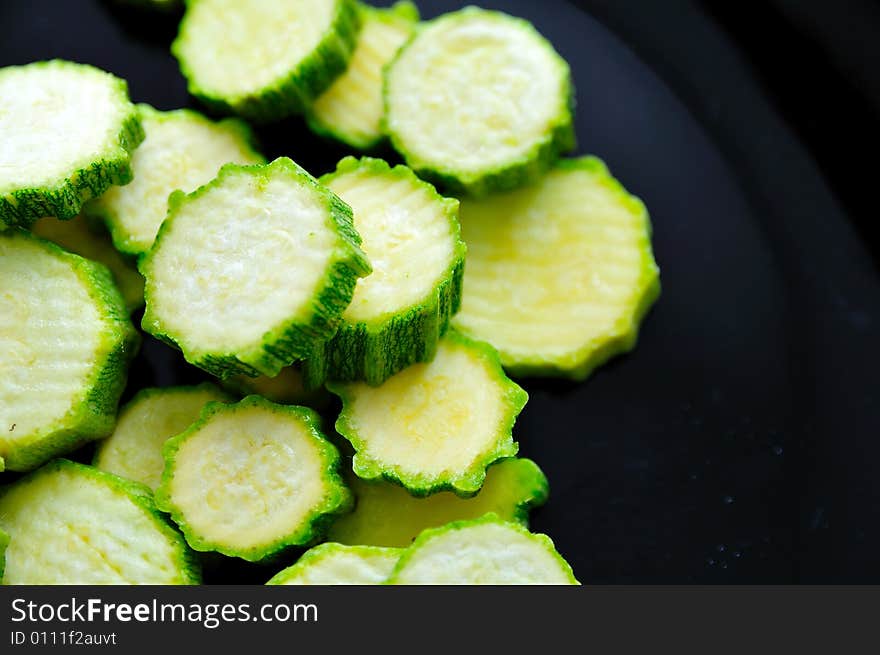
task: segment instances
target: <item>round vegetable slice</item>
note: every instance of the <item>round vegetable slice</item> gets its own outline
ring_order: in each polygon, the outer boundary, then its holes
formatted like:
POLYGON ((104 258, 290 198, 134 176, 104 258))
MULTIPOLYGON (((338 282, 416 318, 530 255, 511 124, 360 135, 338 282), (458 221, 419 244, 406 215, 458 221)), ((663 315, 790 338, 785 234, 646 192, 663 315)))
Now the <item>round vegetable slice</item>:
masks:
POLYGON ((154 505, 150 492, 146 487, 77 463, 59 458, 8 487, 0 498, 0 527, 10 534, 3 584, 197 584, 200 580, 199 566, 180 534, 171 527, 154 505))
POLYGON ((481 200, 467 200, 462 203, 463 234, 469 250, 462 307, 452 324, 461 332, 493 344, 506 368, 515 375, 550 375, 582 380, 613 355, 631 350, 636 342, 640 322, 660 293, 659 272, 652 253, 650 220, 643 204, 624 190, 598 158, 588 157, 561 162, 536 186, 481 200))
POLYGON ((420 585, 437 584, 523 585, 528 584, 555 585, 579 584, 568 564, 556 550, 550 538, 542 534, 533 534, 518 524, 503 521, 490 514, 478 519, 453 522, 445 526, 424 531, 401 556, 387 583, 392 584, 420 585))
POLYGON ((42 218, 33 224, 31 231, 39 237, 51 241, 70 252, 100 263, 108 267, 113 275, 117 287, 121 293, 130 313, 143 306, 144 301, 143 296, 144 282, 143 278, 134 266, 129 264, 114 247, 108 235, 90 225, 84 216, 80 215, 72 219, 61 221, 51 217, 42 218))
POLYGON ((331 397, 323 388, 307 389, 300 365, 295 364, 288 367, 283 368, 279 374, 273 377, 263 376, 252 377, 240 374, 232 376, 222 381, 223 387, 242 396, 251 395, 259 395, 275 403, 291 405, 302 405, 317 409, 323 409, 327 404, 331 397))
POLYGON ((386 70, 384 88, 386 129, 394 146, 418 174, 457 193, 484 195, 492 191, 516 188, 539 177, 561 153, 574 148, 575 140, 572 122, 573 92, 568 65, 529 22, 496 12, 469 7, 422 24, 413 38, 404 46, 386 70))
POLYGON ((251 561, 263 560, 290 546, 307 544, 320 536, 326 523, 335 515, 350 510, 351 496, 338 473, 339 453, 320 431, 320 416, 307 408, 277 405, 257 396, 250 396, 236 404, 208 403, 198 421, 185 431, 166 442, 163 451, 166 462, 161 484, 156 493, 158 506, 169 512, 195 551, 214 551, 251 561))
POLYGON ((301 111, 329 86, 346 68, 355 46, 359 25, 358 15, 354 0, 190 0, 172 49, 188 82, 189 92, 217 110, 236 113, 255 121, 271 121, 301 111))
POLYGON ((132 178, 129 155, 144 137, 135 106, 129 101, 126 82, 91 66, 58 60, 0 68, 0 227, 15 225, 28 227, 39 218, 52 215, 66 220, 78 214, 83 202, 102 193, 113 184, 127 184, 132 178))
POLYGON ((193 111, 184 109, 167 112, 158 111, 141 103, 138 107, 146 138, 131 158, 135 179, 127 186, 111 188, 99 198, 86 204, 83 210, 89 215, 103 220, 110 229, 116 249, 124 253, 137 256, 149 250, 168 211, 168 196, 177 189, 189 193, 212 180, 225 163, 260 164, 266 160, 253 149, 253 134, 246 124, 236 119, 225 119, 216 123, 193 111))
POLYGON ((347 157, 340 162, 335 173, 322 177, 320 181, 353 207, 355 227, 363 240, 363 248, 372 266, 372 273, 359 281, 350 305, 343 311, 343 321, 336 335, 322 346, 320 354, 308 360, 303 367, 308 387, 320 386, 326 378, 344 381, 364 380, 371 385, 378 385, 395 373, 416 362, 430 361, 435 353, 438 339, 446 330, 450 317, 460 305, 465 248, 461 240, 457 216, 458 200, 440 197, 431 185, 418 179, 411 170, 403 166, 390 167, 380 159, 347 157))
POLYGON ((85 442, 109 435, 115 423, 117 403, 124 386, 128 364, 140 341, 111 275, 106 267, 66 252, 55 245, 16 229, 0 233, 0 453, 8 470, 27 471, 60 454, 71 451, 85 442))
POLYGON ((206 383, 192 387, 150 388, 142 390, 120 410, 118 421, 114 432, 98 445, 93 463, 97 468, 143 484, 154 490, 159 486, 165 462, 162 453, 162 448, 168 439, 183 432, 200 417, 201 411, 207 403, 212 401, 229 402, 231 398, 211 384, 206 383))
POLYGON ((336 543, 325 543, 314 547, 302 555, 296 563, 275 575, 267 584, 272 585, 374 585, 383 583, 390 575, 402 552, 402 549, 364 546, 348 546, 336 543))
POLYGON ((338 518, 328 530, 328 539, 339 543, 394 547, 407 547, 424 529, 441 526, 455 520, 477 518, 491 512, 506 520, 516 521, 527 527, 529 510, 544 504, 549 492, 547 479, 538 466, 529 459, 509 458, 495 463, 487 469, 486 479, 478 493, 471 498, 462 498, 450 492, 442 492, 423 498, 415 497, 397 485, 382 481, 365 481, 353 476, 347 481, 357 500, 354 511, 338 518))
POLYGON ((307 109, 306 116, 310 127, 317 133, 333 138, 354 148, 368 150, 378 145, 384 138, 381 124, 384 113, 382 93, 384 67, 411 36, 419 19, 418 9, 411 2, 402 1, 386 9, 378 9, 360 3, 358 8, 362 23, 356 46, 347 70, 307 109))
POLYGON ((335 427, 354 447, 353 472, 360 477, 369 480, 381 478, 400 483, 416 496, 449 489, 462 496, 470 496, 480 489, 486 475, 486 467, 498 459, 515 455, 518 447, 510 435, 515 419, 526 403, 528 394, 504 375, 495 352, 488 346, 450 332, 440 341, 435 358, 430 363, 413 365, 390 378, 378 388, 362 383, 328 383, 328 389, 342 398, 343 408, 335 427))
POLYGON ((359 247, 360 239, 353 227, 351 209, 288 158, 280 158, 265 166, 225 165, 213 181, 189 195, 172 193, 168 215, 152 248, 138 264, 146 280, 146 309, 142 324, 145 330, 182 350, 186 360, 221 378, 237 373, 274 376, 295 360, 312 356, 324 340, 333 335, 353 295, 357 278, 370 272, 370 266, 359 247))

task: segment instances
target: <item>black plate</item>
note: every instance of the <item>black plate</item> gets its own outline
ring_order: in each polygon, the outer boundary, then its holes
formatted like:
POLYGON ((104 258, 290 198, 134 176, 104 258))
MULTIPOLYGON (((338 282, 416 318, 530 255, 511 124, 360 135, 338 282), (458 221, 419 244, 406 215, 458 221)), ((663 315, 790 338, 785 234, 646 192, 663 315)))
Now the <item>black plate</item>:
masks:
MULTIPOLYGON (((626 10, 609 2, 582 2, 616 28, 646 57, 644 62, 602 22, 567 2, 483 2, 530 19, 571 63, 578 92, 577 128, 582 151, 600 155, 630 190, 643 198, 652 214, 656 256, 662 270, 663 296, 645 323, 637 351, 606 366, 585 384, 525 380, 531 398, 515 429, 523 455, 535 459, 547 473, 552 491, 549 505, 534 513, 533 528, 549 533, 585 583, 880 581, 880 487, 876 481, 880 431, 876 409, 880 288, 876 269, 803 148, 761 95, 753 77, 712 21, 690 4, 640 3, 626 10)), ((193 105, 167 47, 174 33, 174 21, 116 8, 110 2, 5 0, 0 7, 0 66, 56 56, 94 64, 128 79, 133 99, 165 109, 193 105)), ((312 136, 297 119, 259 131, 267 156, 289 155, 317 175, 330 169, 346 151, 312 136)), ((148 338, 131 376, 128 395, 141 386, 190 382, 203 376, 171 350, 148 338)), ((263 581, 271 571, 227 561, 209 567, 208 581, 263 581)), ((419 1, 426 18, 459 6, 458 2, 419 1)))

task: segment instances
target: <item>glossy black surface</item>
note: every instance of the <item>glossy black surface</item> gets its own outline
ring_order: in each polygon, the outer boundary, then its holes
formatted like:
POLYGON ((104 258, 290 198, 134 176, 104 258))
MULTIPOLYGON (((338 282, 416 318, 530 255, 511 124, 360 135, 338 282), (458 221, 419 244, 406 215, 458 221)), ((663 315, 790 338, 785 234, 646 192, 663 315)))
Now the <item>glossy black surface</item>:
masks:
MULTIPOLYGON (((682 583, 880 581, 880 485, 877 481, 880 427, 876 408, 880 287, 876 268, 805 151, 759 90, 756 79, 713 20, 688 2, 666 12, 663 3, 581 2, 587 12, 566 2, 481 2, 531 19, 571 64, 577 89, 579 152, 599 154, 627 187, 645 201, 653 217, 655 253, 662 272, 663 295, 645 323, 637 351, 606 366, 584 384, 523 380, 531 398, 515 428, 522 454, 539 462, 551 482, 551 502, 534 513, 533 528, 550 534, 583 582, 682 583)), ((0 7, 0 66, 56 56, 94 64, 128 79, 132 98, 165 109, 193 105, 168 49, 175 22, 120 10, 105 2, 4 1, 0 7)), ((298 118, 258 131, 267 156, 289 155, 317 175, 331 169, 345 150, 312 136, 298 118)), ((128 395, 141 386, 189 382, 203 377, 172 351, 148 338, 131 376, 128 395)), ((207 567, 207 581, 263 581, 273 570, 217 560, 207 567)), ((460 5, 455 1, 419 1, 426 18, 460 5)))

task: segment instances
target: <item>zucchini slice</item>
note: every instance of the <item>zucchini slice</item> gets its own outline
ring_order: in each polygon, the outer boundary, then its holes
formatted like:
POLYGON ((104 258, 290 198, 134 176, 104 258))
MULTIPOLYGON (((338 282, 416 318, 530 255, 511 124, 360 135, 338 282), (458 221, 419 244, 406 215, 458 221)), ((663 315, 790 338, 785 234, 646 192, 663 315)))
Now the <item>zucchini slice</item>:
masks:
POLYGON ((336 335, 322 346, 320 354, 308 360, 304 366, 307 386, 313 388, 322 384, 325 378, 342 381, 364 380, 373 387, 413 363, 430 361, 434 356, 439 338, 446 331, 450 316, 459 309, 465 250, 457 218, 458 201, 438 195, 433 186, 418 179, 411 170, 403 166, 391 167, 380 159, 347 157, 340 162, 336 172, 322 177, 320 181, 353 207, 355 227, 363 240, 363 248, 373 268, 372 273, 358 282, 351 304, 343 312, 343 321, 336 335))
POLYGON ((263 376, 252 377, 240 374, 235 375, 222 381, 223 387, 242 396, 253 395, 259 395, 275 403, 289 405, 303 405, 317 410, 322 409, 327 405, 331 397, 323 388, 307 389, 301 367, 295 364, 288 367, 283 368, 279 374, 273 377, 263 376))
POLYGON ((107 436, 114 427, 118 400, 125 384, 128 364, 139 346, 139 336, 132 325, 122 299, 107 267, 66 252, 57 246, 17 229, 0 232, 0 453, 8 470, 27 471, 62 453, 69 452, 85 442, 107 436))
POLYGON ((506 520, 515 521, 527 527, 529 510, 545 503, 549 492, 547 479, 538 466, 529 459, 510 458, 497 462, 488 468, 485 481, 479 492, 471 498, 464 499, 450 492, 441 492, 423 499, 413 496, 397 485, 382 481, 365 481, 353 476, 347 481, 357 500, 354 511, 337 519, 328 530, 328 540, 341 543, 393 547, 407 547, 424 529, 441 526, 455 520, 477 518, 491 512, 506 520))
POLYGON ((189 0, 172 50, 188 83, 190 93, 218 111, 237 114, 258 122, 277 120, 301 111, 325 90, 345 71, 354 49, 359 29, 359 17, 354 0, 189 0))
POLYGON ((496 348, 506 369, 516 376, 562 376, 581 381, 613 355, 631 350, 635 346, 640 322, 660 293, 659 271, 652 253, 650 220, 643 204, 616 181, 601 161, 593 157, 560 161, 551 173, 533 187, 481 200, 466 200, 462 202, 463 233, 469 249, 462 307, 452 325, 473 338, 486 340, 496 348))
MULTIPOLYGON (((5 552, 8 546, 9 542, 9 535, 5 533, 1 528, 0 531, 0 581, 2 581, 4 573, 5 567, 5 552)), ((2 465, 1 461, 0 465, 2 465)), ((1 467, 0 471, 2 471, 1 467)))
POLYGON ((424 531, 402 555, 387 583, 402 585, 523 585, 527 584, 556 585, 579 585, 569 565, 556 550, 550 538, 542 534, 534 534, 518 524, 503 521, 493 514, 478 519, 453 522, 445 526, 424 531))
POLYGON ((390 575, 403 550, 396 548, 382 548, 367 546, 349 546, 336 543, 324 543, 312 548, 302 555, 296 563, 275 575, 267 584, 272 585, 375 585, 383 583, 390 575))
POLYGON ((184 109, 167 112, 159 111, 142 103, 138 108, 146 137, 143 143, 132 156, 132 167, 136 178, 127 186, 111 188, 99 198, 86 204, 84 210, 88 215, 103 220, 110 229, 116 249, 124 253, 135 256, 141 255, 150 248, 168 211, 168 196, 177 189, 189 193, 213 179, 225 163, 260 164, 266 160, 254 150, 252 133, 246 124, 236 118, 214 122, 194 111, 184 109))
POLYGON ((492 191, 512 189, 536 180, 560 154, 574 148, 575 142, 572 114, 574 94, 568 65, 529 22, 500 13, 469 7, 424 23, 386 69, 384 90, 386 130, 395 148, 404 156, 406 163, 421 176, 458 194, 485 195, 492 191))
POLYGON ((358 4, 361 21, 361 29, 348 69, 305 111, 308 124, 316 133, 335 139, 356 149, 369 150, 377 146, 384 138, 381 124, 384 112, 382 93, 384 67, 411 36, 419 19, 418 9, 410 2, 405 0, 385 9, 374 8, 364 4, 358 4))
POLYGON ((10 534, 3 584, 198 584, 200 580, 199 564, 179 533, 172 528, 154 505, 150 491, 143 486, 80 464, 58 458, 8 487, 0 498, 0 527, 10 534))
POLYGON ((327 338, 333 335, 354 292, 357 278, 370 272, 370 265, 359 247, 360 239, 353 226, 351 209, 290 159, 280 158, 267 165, 245 166, 227 164, 213 181, 189 195, 177 192, 169 198, 169 213, 151 250, 138 263, 146 279, 143 329, 182 350, 186 360, 223 379, 235 373, 274 376, 294 361, 311 356, 327 338))
POLYGON ((35 235, 52 242, 70 252, 105 265, 110 271, 130 313, 143 306, 144 280, 135 267, 127 262, 114 247, 110 237, 89 224, 84 216, 80 215, 72 219, 63 221, 50 217, 40 219, 32 225, 31 230, 35 235))
POLYGON ((197 551, 213 551, 251 561, 260 561, 278 553, 287 546, 304 545, 319 537, 332 516, 351 509, 351 495, 338 473, 339 453, 320 431, 320 417, 310 409, 277 405, 257 396, 249 396, 236 404, 208 403, 199 420, 184 432, 167 441, 163 449, 166 464, 156 496, 159 507, 168 512, 181 528, 189 544, 197 551))
POLYGON ((84 201, 99 195, 112 185, 128 183, 132 178, 130 154, 145 137, 134 105, 129 101, 127 87, 123 80, 91 66, 58 60, 0 68, 0 228, 16 225, 26 227, 46 215, 68 220, 78 214, 84 201))
POLYGON ((526 403, 528 394, 505 376, 495 352, 486 344, 475 342, 451 332, 440 341, 435 358, 430 363, 413 365, 390 378, 378 388, 362 383, 328 383, 328 389, 342 399, 343 409, 336 423, 336 430, 354 447, 353 472, 366 480, 384 479, 400 483, 414 495, 423 496, 446 489, 465 497, 474 495, 483 484, 488 466, 498 459, 515 455, 518 447, 511 434, 515 419, 526 403))
POLYGON ((93 464, 97 468, 143 484, 154 490, 159 486, 165 462, 162 453, 163 444, 170 438, 183 432, 200 417, 201 411, 207 403, 212 401, 231 402, 230 397, 208 382, 193 387, 151 388, 142 390, 120 410, 117 426, 112 435, 98 444, 93 464))

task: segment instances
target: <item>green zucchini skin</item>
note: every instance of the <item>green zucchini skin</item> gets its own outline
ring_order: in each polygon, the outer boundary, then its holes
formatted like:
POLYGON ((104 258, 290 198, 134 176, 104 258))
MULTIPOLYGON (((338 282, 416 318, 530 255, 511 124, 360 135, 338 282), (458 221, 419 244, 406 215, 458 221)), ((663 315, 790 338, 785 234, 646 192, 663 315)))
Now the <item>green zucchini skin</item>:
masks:
MULTIPOLYGON (((433 288, 428 296, 404 311, 376 321, 351 323, 343 319, 335 335, 320 346, 320 350, 302 364, 306 388, 314 389, 323 385, 326 380, 342 382, 362 380, 373 386, 377 386, 396 373, 417 362, 430 362, 435 355, 438 341, 446 333, 451 317, 460 309, 466 250, 458 221, 458 200, 442 197, 432 188, 431 193, 438 204, 442 205, 451 229, 454 242, 454 255, 439 284, 433 288)), ((335 178, 354 171, 365 170, 373 174, 404 180, 415 185, 424 185, 409 168, 399 165, 391 167, 384 160, 366 157, 359 159, 347 157, 340 161, 335 172, 322 176, 319 181, 327 185, 335 178)))
MULTIPOLYGON (((76 217, 85 201, 99 196, 112 185, 124 185, 134 179, 130 164, 130 154, 146 137, 136 108, 129 100, 127 83, 121 79, 100 71, 113 81, 117 101, 128 106, 128 111, 121 123, 116 138, 117 146, 103 153, 86 167, 70 171, 66 178, 56 180, 51 186, 15 189, 0 195, 0 229, 10 226, 30 227, 36 220, 50 215, 64 220, 76 217)), ((97 70, 90 66, 61 60, 40 61, 21 67, 10 67, 0 70, 0 76, 6 71, 24 68, 46 68, 67 69, 74 71, 84 69, 97 70)))
POLYGON ((280 158, 266 165, 242 166, 231 164, 224 166, 214 180, 191 194, 175 193, 170 196, 168 218, 163 222, 152 248, 139 262, 139 269, 146 279, 145 298, 146 309, 142 321, 143 329, 162 341, 182 351, 187 361, 222 379, 238 374, 254 377, 261 375, 275 376, 285 367, 297 360, 313 357, 325 341, 335 334, 341 321, 341 315, 351 301, 358 278, 372 271, 369 262, 360 248, 361 239, 354 227, 352 210, 347 204, 322 186, 308 173, 289 158, 280 158), (264 334, 261 347, 247 356, 235 353, 195 355, 176 336, 166 332, 161 320, 155 313, 155 304, 151 302, 152 255, 161 245, 173 222, 176 210, 189 199, 196 198, 223 184, 225 178, 238 171, 245 170, 253 172, 257 178, 268 175, 271 169, 280 169, 286 174, 319 190, 323 197, 328 214, 328 220, 339 237, 332 262, 325 273, 322 286, 312 304, 312 314, 306 322, 290 321, 264 334))
MULTIPOLYGON (((2 580, 5 569, 5 552, 8 546, 10 539, 9 535, 0 528, 0 580, 2 580)), ((2 468, 0 468, 0 472, 2 472, 2 468)), ((2 466, 1 462, 0 466, 2 466)))
MULTIPOLYGON (((311 102, 330 86, 335 79, 344 72, 354 51, 360 26, 360 18, 355 0, 338 0, 333 25, 314 50, 284 77, 257 91, 237 97, 224 97, 200 86, 193 71, 187 62, 183 46, 190 28, 186 13, 180 24, 178 35, 171 47, 171 52, 178 60, 181 72, 188 82, 188 92, 214 111, 225 114, 236 114, 254 123, 266 123, 276 121, 294 114, 302 113, 311 102)), ((187 7, 191 7, 200 0, 188 0, 187 7)))
POLYGON ((30 471, 58 455, 72 451, 88 442, 108 436, 115 426, 118 403, 126 384, 128 367, 140 347, 141 337, 130 321, 127 307, 116 285, 112 274, 106 266, 67 252, 54 243, 33 237, 30 233, 17 229, 6 233, 7 238, 27 239, 37 242, 48 252, 67 261, 88 289, 91 297, 112 324, 103 336, 100 357, 88 381, 86 393, 75 401, 67 415, 53 425, 45 428, 40 438, 4 453, 6 470, 19 471, 30 471))

